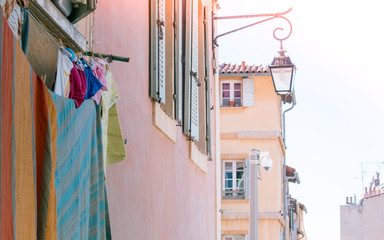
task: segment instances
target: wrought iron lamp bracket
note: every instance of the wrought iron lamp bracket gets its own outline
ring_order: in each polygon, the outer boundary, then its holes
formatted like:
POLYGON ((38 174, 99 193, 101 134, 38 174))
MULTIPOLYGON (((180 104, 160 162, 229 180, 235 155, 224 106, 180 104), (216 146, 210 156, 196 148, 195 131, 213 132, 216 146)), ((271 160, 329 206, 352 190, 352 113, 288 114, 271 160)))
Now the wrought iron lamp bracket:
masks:
POLYGON ((246 15, 236 16, 218 17, 214 17, 214 20, 219 20, 245 18, 246 18, 269 17, 265 19, 245 26, 235 29, 219 35, 214 38, 213 41, 214 45, 218 47, 217 39, 223 36, 242 30, 267 21, 275 19, 282 19, 288 22, 290 28, 287 36, 282 38, 277 37, 276 32, 279 31, 283 31, 284 29, 280 27, 276 28, 273 32, 273 36, 276 40, 280 41, 280 46, 282 50, 282 42, 290 37, 292 32, 292 25, 288 18, 282 16, 288 13, 293 9, 291 8, 287 10, 287 11, 279 13, 262 14, 246 15))

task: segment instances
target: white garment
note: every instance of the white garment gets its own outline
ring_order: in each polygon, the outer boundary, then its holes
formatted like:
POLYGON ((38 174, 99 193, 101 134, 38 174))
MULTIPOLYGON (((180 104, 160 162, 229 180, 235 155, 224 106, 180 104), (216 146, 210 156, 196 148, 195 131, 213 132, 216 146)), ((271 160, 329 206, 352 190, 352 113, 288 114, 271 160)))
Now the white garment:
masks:
POLYGON ((68 98, 70 90, 70 80, 69 78, 71 70, 73 67, 73 65, 69 58, 72 55, 68 51, 63 48, 59 48, 57 58, 57 66, 56 81, 54 91, 57 94, 64 97, 68 98))

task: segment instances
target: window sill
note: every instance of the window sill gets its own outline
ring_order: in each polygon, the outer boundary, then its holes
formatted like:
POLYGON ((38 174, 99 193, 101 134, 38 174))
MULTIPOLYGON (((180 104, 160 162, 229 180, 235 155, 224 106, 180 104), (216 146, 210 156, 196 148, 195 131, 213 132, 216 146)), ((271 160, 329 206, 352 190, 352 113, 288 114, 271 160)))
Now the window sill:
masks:
POLYGON ((168 139, 174 143, 176 142, 176 129, 177 121, 172 118, 163 110, 158 102, 154 102, 153 105, 153 125, 165 135, 168 139))
POLYGON ((207 168, 208 156, 200 152, 197 145, 194 142, 190 141, 189 145, 190 160, 200 169, 204 172, 207 173, 207 168))
POLYGON ((54 33, 59 38, 65 43, 69 43, 71 48, 75 51, 80 51, 84 52, 87 47, 87 43, 84 37, 73 25, 56 7, 51 1, 45 0, 36 0, 32 1, 29 1, 29 8, 31 12, 41 23, 43 23, 47 30, 54 33))
POLYGON ((234 204, 249 203, 249 199, 222 199, 221 202, 222 200, 222 204, 228 204, 226 203, 234 204))
POLYGON ((248 107, 242 106, 235 107, 227 106, 220 106, 220 110, 243 110, 247 108, 248 107))

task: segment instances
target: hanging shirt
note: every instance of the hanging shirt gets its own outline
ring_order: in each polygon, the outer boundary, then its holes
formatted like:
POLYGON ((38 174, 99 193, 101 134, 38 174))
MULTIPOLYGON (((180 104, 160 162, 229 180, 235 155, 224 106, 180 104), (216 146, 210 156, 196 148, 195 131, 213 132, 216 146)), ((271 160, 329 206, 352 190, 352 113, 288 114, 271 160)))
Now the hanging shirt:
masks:
POLYGON ((74 99, 77 108, 81 106, 81 105, 84 101, 84 97, 87 91, 87 82, 85 74, 82 70, 77 68, 74 62, 73 67, 70 73, 70 89, 69 98, 74 99))
POLYGON ((81 58, 81 60, 84 66, 84 72, 86 77, 87 85, 87 90, 84 98, 87 99, 88 99, 95 95, 96 92, 100 90, 103 86, 97 78, 93 73, 91 69, 88 64, 87 64, 83 58, 81 58))
POLYGON ((67 98, 69 97, 70 89, 70 74, 73 67, 73 63, 71 62, 69 58, 71 55, 68 51, 63 48, 59 48, 58 50, 57 59, 57 67, 56 80, 55 84, 54 91, 56 94, 67 98))
POLYGON ((119 162, 123 160, 127 157, 123 138, 120 125, 118 113, 116 106, 116 102, 120 97, 115 84, 111 69, 107 66, 105 77, 108 85, 109 91, 103 91, 100 105, 102 114, 101 118, 102 128, 102 134, 103 148, 104 168, 109 165, 119 162))

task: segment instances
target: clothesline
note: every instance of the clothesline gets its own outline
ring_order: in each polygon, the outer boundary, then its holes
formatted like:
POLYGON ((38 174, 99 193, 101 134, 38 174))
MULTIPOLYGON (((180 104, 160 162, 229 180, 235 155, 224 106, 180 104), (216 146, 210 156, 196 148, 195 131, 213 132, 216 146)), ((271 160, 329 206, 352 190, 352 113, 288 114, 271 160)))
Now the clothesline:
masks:
POLYGON ((96 53, 88 51, 86 52, 84 52, 83 55, 88 56, 102 56, 103 58, 107 58, 110 63, 113 60, 125 62, 129 62, 130 58, 119 56, 117 56, 109 54, 96 53))
MULTIPOLYGON (((95 56, 93 55, 99 56, 99 55, 103 57, 103 58, 107 58, 110 63, 113 60, 125 62, 129 62, 130 58, 119 56, 114 55, 110 54, 96 53, 89 51, 82 53, 83 55, 88 56, 95 56)), ((28 15, 29 14, 34 20, 42 29, 49 37, 59 48, 62 47, 51 35, 45 28, 35 17, 27 8, 28 15)))

